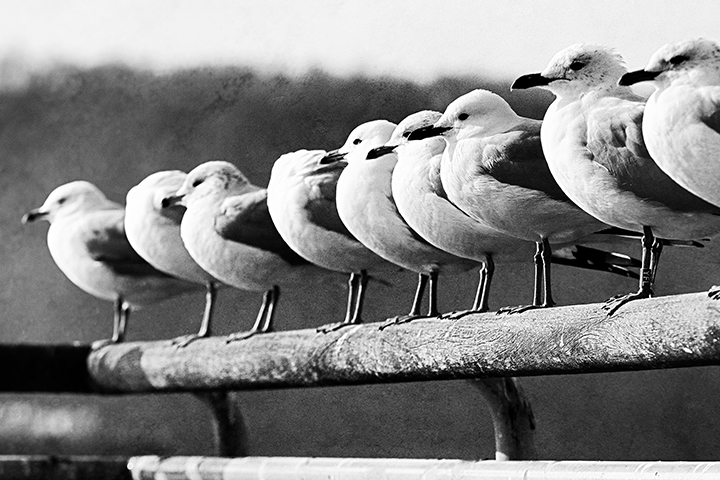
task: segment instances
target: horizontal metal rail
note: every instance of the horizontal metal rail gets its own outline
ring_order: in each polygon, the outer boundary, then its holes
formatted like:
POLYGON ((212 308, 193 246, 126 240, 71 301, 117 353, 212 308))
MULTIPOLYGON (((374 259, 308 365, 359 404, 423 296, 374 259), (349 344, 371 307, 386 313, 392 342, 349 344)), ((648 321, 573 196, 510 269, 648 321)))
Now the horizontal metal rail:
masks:
POLYGON ((514 315, 490 313, 471 315, 458 320, 420 320, 379 331, 377 324, 359 325, 328 334, 318 334, 312 329, 257 335, 246 340, 227 344, 222 337, 198 341, 183 349, 175 349, 167 342, 139 342, 110 346, 91 353, 88 359, 89 374, 98 389, 105 392, 191 391, 214 389, 249 389, 363 384, 391 382, 602 372, 712 365, 720 364, 720 301, 711 300, 704 292, 634 301, 624 306, 611 317, 607 317, 600 304, 570 306, 536 310, 514 315))
POLYGON ((420 480, 441 479, 445 480, 462 479, 505 480, 604 479, 608 480, 647 479, 685 480, 716 479, 720 477, 720 462, 613 462, 591 461, 481 461, 406 459, 321 458, 271 457, 249 457, 234 459, 199 457, 133 457, 128 464, 134 480, 157 480, 171 478, 178 480, 258 480, 281 479, 324 480, 420 480))
POLYGON ((199 340, 183 349, 175 349, 168 341, 128 343, 108 346, 92 352, 88 346, 60 345, 0 345, 0 391, 25 392, 124 393, 257 389, 469 378, 481 378, 638 370, 720 364, 720 301, 711 300, 704 292, 634 301, 624 306, 608 319, 599 304, 570 306, 530 311, 516 315, 476 314, 457 320, 419 320, 380 331, 377 324, 365 324, 326 334, 318 334, 312 329, 264 334, 227 345, 222 337, 199 340))

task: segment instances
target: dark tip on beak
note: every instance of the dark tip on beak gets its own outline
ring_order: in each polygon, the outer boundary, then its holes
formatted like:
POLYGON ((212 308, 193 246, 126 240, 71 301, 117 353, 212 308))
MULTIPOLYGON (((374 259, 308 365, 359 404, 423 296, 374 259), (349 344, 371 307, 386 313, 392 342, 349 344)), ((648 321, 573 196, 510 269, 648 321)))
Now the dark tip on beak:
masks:
POLYGON ((161 208, 166 208, 177 205, 179 202, 184 196, 185 195, 172 195, 174 196, 169 196, 162 199, 161 204, 161 208))
POLYGON ((345 159, 346 153, 342 153, 337 150, 327 152, 327 153, 319 162, 319 164, 324 165, 328 165, 345 159))
POLYGON ((348 165, 347 161, 341 160, 337 160, 333 162, 325 164, 321 164, 311 173, 316 174, 323 174, 336 171, 342 170, 348 165))
POLYGON ((511 90, 522 89, 526 89, 539 86, 544 86, 549 84, 556 79, 545 77, 539 73, 530 74, 524 75, 516 79, 511 86, 511 90))
POLYGON ((48 214, 46 212, 42 212, 38 209, 35 209, 28 212, 24 215, 23 216, 21 220, 23 224, 25 224, 33 222, 43 217, 48 214))
POLYGON ((366 160, 371 160, 379 158, 385 155, 393 152, 397 146, 393 145, 394 146, 383 146, 377 147, 372 149, 367 153, 366 160))
POLYGON ((451 129, 451 127, 437 127, 433 125, 429 125, 431 126, 422 127, 411 132, 407 139, 410 141, 416 140, 420 140, 437 136, 441 135, 445 132, 451 129))
POLYGON ((623 75, 618 82, 618 85, 623 86, 628 86, 644 81, 650 81, 655 79, 661 72, 649 72, 641 69, 635 71, 629 72, 623 75))

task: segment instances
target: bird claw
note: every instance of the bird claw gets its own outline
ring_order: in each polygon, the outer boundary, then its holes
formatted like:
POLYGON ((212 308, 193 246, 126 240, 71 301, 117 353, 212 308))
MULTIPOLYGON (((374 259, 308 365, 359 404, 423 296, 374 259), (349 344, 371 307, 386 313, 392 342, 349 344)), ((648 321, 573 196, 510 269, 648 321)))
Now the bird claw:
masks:
POLYGON ((402 315, 391 317, 389 318, 378 327, 380 331, 381 331, 391 326, 398 325, 405 323, 408 323, 416 319, 423 318, 431 318, 426 316, 420 315, 413 315, 407 314, 409 315, 402 315))
POLYGON ((708 297, 713 300, 720 300, 720 285, 715 285, 710 288, 708 292, 708 297))
POLYGON ((107 346, 112 345, 119 343, 115 340, 111 339, 101 339, 103 340, 99 340, 92 342, 91 346, 91 350, 94 351, 98 350, 107 346))
POLYGON ((540 305, 522 305, 514 307, 502 307, 496 311, 496 315, 505 314, 503 313, 510 315, 515 314, 519 314, 529 310, 539 309, 552 307, 554 305, 547 305, 544 304, 540 305))
POLYGON ((613 315, 620 307, 629 302, 638 299, 649 298, 653 296, 653 292, 651 291, 642 291, 626 294, 616 295, 607 300, 601 308, 606 311, 606 316, 609 317, 613 315))
POLYGON ((461 310, 444 313, 440 315, 436 318, 441 319, 456 320, 464 317, 471 314, 478 313, 485 313, 487 310, 477 310, 469 309, 467 310, 461 310))
POLYGON ((181 349, 186 347, 190 344, 197 340, 206 337, 196 334, 190 334, 175 338, 170 341, 171 346, 177 349, 181 349))
POLYGON ((336 322, 316 327, 316 332, 325 334, 336 331, 349 326, 355 326, 360 322, 346 322, 336 322))
POLYGON ((249 331, 233 333, 227 336, 225 340, 226 344, 232 343, 232 342, 245 340, 250 338, 255 335, 265 333, 259 330, 249 330, 249 331))

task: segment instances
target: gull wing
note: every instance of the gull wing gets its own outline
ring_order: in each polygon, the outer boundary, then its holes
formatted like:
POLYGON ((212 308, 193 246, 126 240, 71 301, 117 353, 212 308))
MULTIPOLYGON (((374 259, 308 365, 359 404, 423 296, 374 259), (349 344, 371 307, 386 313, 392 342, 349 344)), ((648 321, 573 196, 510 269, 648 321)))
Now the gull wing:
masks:
POLYGON ((170 276, 157 270, 139 256, 131 246, 126 237, 124 223, 124 210, 116 209, 112 210, 103 210, 87 214, 81 238, 90 257, 99 262, 103 263, 119 275, 169 277, 170 276))
POLYGON ((270 216, 267 204, 267 189, 259 189, 248 193, 229 197, 221 204, 221 212, 215 219, 215 230, 219 235, 227 240, 244 244, 275 253, 291 264, 307 264, 308 262, 295 253, 285 242, 278 232, 270 216))
POLYGON ((615 178, 622 189, 630 191, 639 197, 661 204, 678 211, 693 211, 720 214, 720 208, 708 203, 681 187, 660 169, 651 158, 645 146, 642 131, 642 120, 644 112, 644 104, 638 103, 619 102, 606 108, 592 110, 587 116, 587 155, 591 156, 593 161, 605 168, 615 178))
POLYGON ((500 182, 541 192, 553 199, 568 202, 570 201, 551 174, 543 153, 540 138, 541 121, 529 120, 508 131, 485 138, 480 146, 483 152, 475 166, 478 175, 489 175, 500 182))
POLYGON ((308 202, 309 220, 327 230, 341 234, 351 239, 355 240, 341 220, 337 211, 336 200, 336 193, 337 179, 340 173, 338 170, 337 175, 331 176, 324 176, 317 179, 313 179, 311 194, 308 202))

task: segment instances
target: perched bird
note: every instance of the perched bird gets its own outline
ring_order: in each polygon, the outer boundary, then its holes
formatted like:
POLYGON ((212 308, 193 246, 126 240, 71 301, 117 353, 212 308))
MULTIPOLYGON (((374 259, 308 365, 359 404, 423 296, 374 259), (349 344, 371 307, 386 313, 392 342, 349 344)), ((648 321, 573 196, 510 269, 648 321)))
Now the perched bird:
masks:
POLYGON ((109 200, 95 185, 85 181, 75 181, 60 186, 51 192, 42 206, 27 213, 23 218, 23 223, 46 219, 50 224, 47 239, 49 251, 59 268, 73 283, 86 292, 96 297, 114 302, 114 318, 112 339, 95 342, 93 348, 123 341, 131 308, 144 306, 197 290, 198 285, 170 276, 154 268, 135 252, 126 238, 124 223, 125 210, 121 205, 109 200))
POLYGON ((554 180, 544 159, 540 141, 540 128, 542 122, 518 116, 501 96, 479 88, 452 101, 442 116, 435 124, 415 132, 411 137, 420 138, 440 135, 448 142, 442 157, 440 172, 442 185, 450 201, 470 217, 482 224, 519 239, 536 242, 535 264, 536 269, 533 305, 497 311, 514 313, 533 308, 554 306, 551 289, 551 244, 566 244, 603 229, 605 225, 583 211, 570 201, 554 180), (544 299, 540 299, 544 289, 544 299))
POLYGON ((162 207, 162 199, 178 191, 188 174, 176 170, 155 172, 130 189, 126 197, 125 229, 128 240, 135 251, 144 259, 158 270, 184 280, 204 285, 206 289, 206 304, 200 328, 197 334, 186 335, 173 340, 173 344, 179 348, 186 346, 196 339, 211 335, 211 320, 218 281, 198 265, 191 257, 183 244, 180 234, 180 226, 185 208, 179 205, 162 207))
POLYGON ((265 291, 264 299, 255 324, 249 331, 232 334, 226 341, 240 340, 256 334, 270 331, 281 287, 297 286, 327 277, 333 273, 309 263, 294 252, 282 239, 272 221, 268 210, 266 189, 253 185, 232 163, 221 161, 212 161, 201 164, 191 171, 175 194, 165 198, 163 202, 164 206, 179 204, 187 208, 181 223, 181 238, 191 257, 206 271, 224 283, 242 290, 265 291))
MULTIPOLYGON (((437 306, 437 277, 440 272, 454 273, 468 270, 477 266, 477 261, 458 257, 432 246, 409 227, 398 211, 393 199, 391 183, 393 170, 397 161, 397 155, 393 152, 394 144, 387 147, 379 146, 376 142, 364 141, 361 148, 356 149, 345 156, 348 164, 338 179, 336 202, 340 218, 351 233, 368 248, 383 258, 419 275, 418 288, 409 314, 395 317, 386 322, 381 328, 394 323, 400 323, 421 317, 420 307, 426 284, 430 282, 428 316, 437 316, 439 312, 437 306)), ((406 119, 395 128, 395 132, 403 132, 414 127, 406 119)), ((354 140, 351 134, 346 145, 354 140)))
MULTIPOLYGON (((440 170, 442 156, 446 143, 442 137, 436 136, 421 140, 412 140, 415 132, 403 131, 396 149, 398 160, 392 175, 392 193, 399 212, 408 225, 432 245, 458 256, 483 262, 476 296, 471 309, 443 315, 452 318, 459 318, 470 313, 487 312, 490 286, 494 271, 495 261, 506 262, 518 262, 531 257, 535 243, 507 235, 469 216, 450 201, 442 185, 440 170)), ((599 270, 612 271, 627 276, 633 276, 625 267, 633 264, 626 256, 620 256, 581 246, 572 246, 553 252, 552 262, 599 270), (608 263, 613 261, 625 266, 608 263)), ((418 124, 431 125, 441 117, 440 112, 424 111, 411 115, 421 119, 418 124)))
POLYGON ((642 129, 649 152, 660 167, 676 182, 696 195, 720 207, 720 98, 720 45, 710 40, 696 39, 667 44, 654 53, 645 69, 627 73, 620 80, 620 85, 631 85, 641 81, 650 81, 658 89, 648 98, 642 129))
POLYGON ((720 233, 720 209, 694 195, 676 183, 657 166, 646 149, 642 131, 644 101, 627 87, 616 84, 626 71, 622 57, 609 48, 599 45, 575 44, 557 53, 542 73, 527 75, 516 80, 512 88, 543 87, 558 96, 546 113, 541 131, 542 145, 550 170, 560 186, 572 201, 599 220, 615 227, 643 233, 643 261, 639 290, 634 293, 612 297, 603 307, 611 314, 627 301, 653 296, 653 283, 662 244, 656 237, 667 239, 698 239, 720 233))
POLYGON ((344 321, 318 327, 318 331, 326 333, 343 327, 361 322, 362 307, 369 272, 388 271, 398 269, 374 253, 353 237, 339 218, 335 201, 337 181, 346 164, 344 161, 326 160, 326 152, 322 150, 302 150, 282 155, 274 164, 267 189, 268 210, 279 233, 291 248, 303 258, 326 269, 349 274, 347 307, 344 321))

